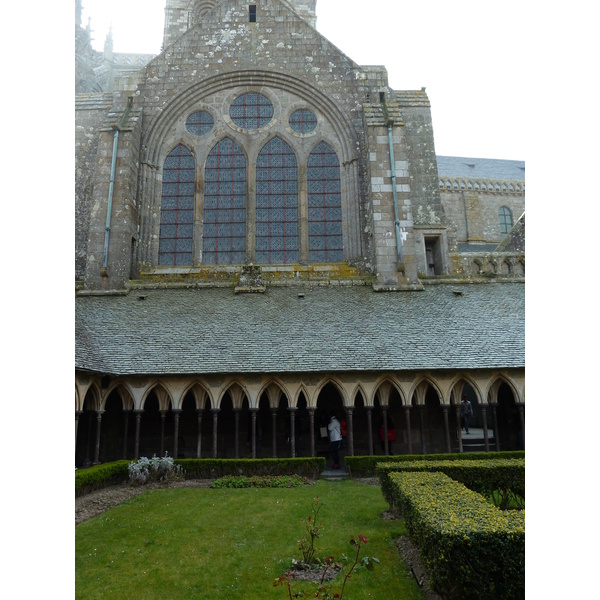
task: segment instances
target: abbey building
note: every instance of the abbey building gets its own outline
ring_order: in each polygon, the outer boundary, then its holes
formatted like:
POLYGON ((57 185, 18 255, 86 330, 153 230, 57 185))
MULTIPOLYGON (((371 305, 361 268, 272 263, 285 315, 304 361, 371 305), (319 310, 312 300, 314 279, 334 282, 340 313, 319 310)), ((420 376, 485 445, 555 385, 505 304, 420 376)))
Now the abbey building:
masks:
POLYGON ((75 388, 76 466, 167 452, 180 457, 257 457, 315 455, 328 449, 320 429, 332 412, 347 423, 345 454, 421 453, 524 448, 524 283, 525 275, 524 162, 436 156, 429 100, 424 90, 392 90, 384 67, 359 66, 319 33, 316 0, 166 0, 163 48, 159 56, 114 54, 109 35, 103 53, 91 49, 89 30, 81 26, 81 0, 76 0, 76 384, 75 388), (465 393, 474 408, 471 439, 460 427, 460 400, 465 393))

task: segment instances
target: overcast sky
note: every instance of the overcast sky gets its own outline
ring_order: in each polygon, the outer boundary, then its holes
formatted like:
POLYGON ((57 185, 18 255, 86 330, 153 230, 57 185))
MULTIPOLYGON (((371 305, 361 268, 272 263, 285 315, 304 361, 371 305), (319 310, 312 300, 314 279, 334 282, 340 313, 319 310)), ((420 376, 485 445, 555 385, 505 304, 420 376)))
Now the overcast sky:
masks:
MULTIPOLYGON (((431 102, 436 150, 438 155, 525 160, 526 110, 525 101, 525 63, 526 47, 531 41, 527 34, 524 1, 485 2, 469 0, 407 2, 398 0, 317 0, 317 29, 343 52, 360 65, 383 65, 387 68, 390 86, 394 89, 426 89, 431 102)), ((165 0, 83 0, 82 25, 86 25, 90 17, 94 48, 102 51, 106 34, 112 22, 114 52, 158 53, 162 44, 165 0)))

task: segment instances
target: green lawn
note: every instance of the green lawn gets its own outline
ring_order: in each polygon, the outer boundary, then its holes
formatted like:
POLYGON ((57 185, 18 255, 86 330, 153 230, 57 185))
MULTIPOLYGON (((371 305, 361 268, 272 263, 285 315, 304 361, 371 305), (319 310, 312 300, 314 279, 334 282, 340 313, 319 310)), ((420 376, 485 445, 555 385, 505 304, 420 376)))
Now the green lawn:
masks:
MULTIPOLYGON (((158 489, 139 495, 107 512, 76 527, 76 598, 90 600, 98 598, 148 600, 200 599, 213 600, 289 598, 286 587, 274 587, 273 582, 290 566, 292 558, 301 559, 297 541, 305 535, 304 519, 310 515, 313 499, 317 496, 324 502, 318 519, 324 526, 323 535, 317 542, 318 556, 353 557, 350 534, 366 536, 368 540, 360 555, 376 556, 381 562, 374 570, 358 569, 347 584, 343 595, 345 600, 378 599, 424 600, 424 596, 399 557, 393 538, 406 532, 400 522, 381 519, 380 514, 388 508, 379 487, 348 481, 320 481, 313 485, 289 489, 214 489, 198 488, 158 489)), ((294 582, 292 590, 315 590, 313 585, 294 582)), ((339 589, 343 576, 338 574, 335 586, 339 589)))

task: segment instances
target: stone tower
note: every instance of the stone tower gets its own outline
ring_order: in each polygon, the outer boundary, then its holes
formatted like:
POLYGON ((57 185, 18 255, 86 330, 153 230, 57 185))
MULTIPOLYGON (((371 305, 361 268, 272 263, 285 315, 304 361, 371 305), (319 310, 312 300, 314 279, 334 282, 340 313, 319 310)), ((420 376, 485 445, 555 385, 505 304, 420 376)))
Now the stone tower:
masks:
MULTIPOLYGON (((204 15, 220 3, 220 0, 166 0, 163 49, 167 47, 190 28, 200 23, 204 15)), ((284 4, 288 4, 294 11, 312 26, 316 27, 316 0, 283 0, 284 4)), ((252 5, 256 11, 256 3, 248 2, 249 10, 252 5)))

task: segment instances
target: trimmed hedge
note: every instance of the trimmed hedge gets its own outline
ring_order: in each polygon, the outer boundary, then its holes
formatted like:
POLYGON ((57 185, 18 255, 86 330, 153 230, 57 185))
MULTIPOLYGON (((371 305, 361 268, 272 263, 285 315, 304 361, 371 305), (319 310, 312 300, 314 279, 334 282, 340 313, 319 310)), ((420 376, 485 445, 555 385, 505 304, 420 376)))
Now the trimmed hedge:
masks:
POLYGON ((410 472, 393 472, 388 475, 393 507, 403 514, 409 535, 419 549, 430 576, 432 588, 449 600, 520 600, 525 597, 525 542, 524 511, 502 511, 490 504, 480 495, 442 473, 410 472))
POLYGON ((422 454, 382 455, 354 456, 344 456, 344 462, 348 469, 351 477, 372 477, 377 475, 376 470, 377 463, 384 462, 427 461, 452 460, 485 460, 507 458, 525 458, 525 451, 503 451, 501 452, 474 452, 462 453, 422 454))
POLYGON ((485 497, 490 497, 494 491, 500 492, 501 498, 509 498, 511 493, 525 499, 525 459, 498 459, 494 458, 489 460, 458 460, 385 462, 378 464, 376 470, 379 477, 383 494, 391 506, 393 490, 389 475, 393 472, 419 471, 434 472, 441 472, 454 480, 463 484, 471 490, 480 494, 485 497))
POLYGON ((310 478, 317 478, 327 465, 324 457, 309 457, 311 458, 263 459, 176 459, 174 464, 182 466, 186 479, 214 479, 227 476, 255 476, 278 475, 291 475, 296 474, 310 478))
POLYGON ((108 486, 127 482, 129 477, 128 470, 129 460, 120 460, 114 462, 97 465, 83 469, 79 469, 75 471, 75 496, 77 497, 108 486))
MULTIPOLYGON (((263 476, 298 475, 313 479, 318 478, 321 472, 325 469, 326 461, 324 457, 312 457, 308 458, 270 459, 175 459, 174 463, 182 467, 185 479, 215 479, 227 476, 263 476)), ((108 486, 127 482, 129 478, 128 467, 130 460, 120 460, 75 471, 75 493, 76 497, 108 486)))

